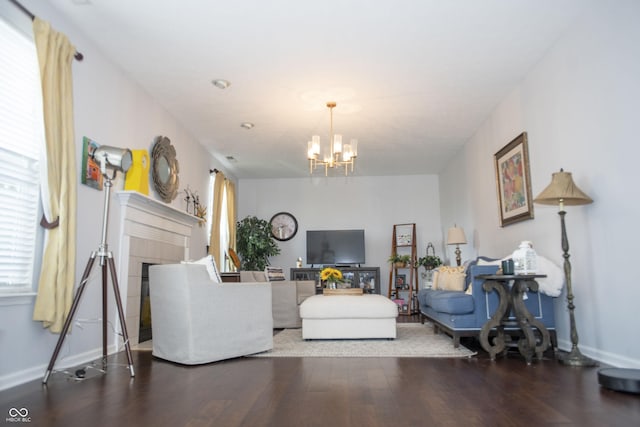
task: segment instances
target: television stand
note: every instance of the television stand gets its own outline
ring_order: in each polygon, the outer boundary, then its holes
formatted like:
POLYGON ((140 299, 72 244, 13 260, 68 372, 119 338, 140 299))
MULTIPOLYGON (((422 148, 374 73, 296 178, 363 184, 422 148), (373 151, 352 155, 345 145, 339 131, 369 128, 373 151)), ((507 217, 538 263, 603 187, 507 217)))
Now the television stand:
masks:
MULTIPOLYGON (((343 266, 337 265, 334 267, 342 272, 345 282, 349 284, 351 288, 362 288, 364 293, 380 294, 380 267, 343 266)), ((322 294, 322 284, 319 277, 322 268, 316 268, 312 266, 309 268, 290 268, 290 280, 314 280, 316 287, 316 293, 322 294)))

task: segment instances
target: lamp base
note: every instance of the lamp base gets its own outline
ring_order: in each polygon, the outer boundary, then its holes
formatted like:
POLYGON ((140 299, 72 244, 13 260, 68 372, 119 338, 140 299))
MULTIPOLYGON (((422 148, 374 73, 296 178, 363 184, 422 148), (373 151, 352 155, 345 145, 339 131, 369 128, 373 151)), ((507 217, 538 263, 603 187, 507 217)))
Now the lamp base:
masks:
POLYGON ((458 244, 457 246, 456 244, 455 256, 456 254, 456 260, 457 266, 461 266, 461 251, 458 244))
POLYGON ((578 367, 592 367, 599 366, 598 362, 582 354, 576 346, 568 353, 562 353, 557 356, 559 362, 565 365, 573 366, 578 367))

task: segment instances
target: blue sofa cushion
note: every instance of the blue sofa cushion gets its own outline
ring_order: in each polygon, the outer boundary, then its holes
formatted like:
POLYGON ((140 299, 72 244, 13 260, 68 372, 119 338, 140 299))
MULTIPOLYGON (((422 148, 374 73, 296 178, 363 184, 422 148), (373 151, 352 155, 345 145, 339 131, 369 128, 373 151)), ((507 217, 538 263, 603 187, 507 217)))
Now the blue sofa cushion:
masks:
POLYGON ((453 314, 463 314, 472 313, 475 308, 473 296, 459 291, 431 290, 426 290, 424 297, 426 304, 431 307, 437 312, 453 314))

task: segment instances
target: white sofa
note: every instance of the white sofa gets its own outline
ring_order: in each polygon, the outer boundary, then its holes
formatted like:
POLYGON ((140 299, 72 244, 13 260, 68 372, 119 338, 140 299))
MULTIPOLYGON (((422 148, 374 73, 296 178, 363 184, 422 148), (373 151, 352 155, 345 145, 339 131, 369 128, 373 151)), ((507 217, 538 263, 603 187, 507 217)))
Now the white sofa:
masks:
MULTIPOLYGON (((272 291, 272 308, 274 324, 273 328, 299 328, 303 325, 299 312, 300 305, 308 298, 316 294, 315 282, 311 280, 294 281, 283 280, 279 281, 271 281, 272 291)), ((249 282, 259 282, 267 280, 266 274, 262 271, 240 271, 240 280, 242 283, 249 282)))
POLYGON ((271 298, 271 286, 268 282, 256 283, 216 283, 212 281, 204 265, 184 264, 153 265, 149 269, 149 281, 152 321, 152 339, 153 355, 159 358, 187 365, 207 363, 266 351, 273 348, 273 324, 271 298))

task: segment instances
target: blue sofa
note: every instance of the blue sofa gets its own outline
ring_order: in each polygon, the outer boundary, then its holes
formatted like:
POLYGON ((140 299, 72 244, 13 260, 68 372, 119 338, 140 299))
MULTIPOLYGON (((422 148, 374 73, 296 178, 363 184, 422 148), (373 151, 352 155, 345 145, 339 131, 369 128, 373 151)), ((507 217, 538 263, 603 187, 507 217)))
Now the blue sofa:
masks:
MULTIPOLYGON (((482 287, 484 281, 476 276, 486 274, 495 274, 499 267, 495 265, 478 265, 474 260, 466 270, 466 288, 471 287, 471 295, 461 291, 455 291, 428 289, 419 289, 418 296, 422 323, 426 320, 433 322, 436 333, 442 331, 453 337, 454 347, 459 347, 461 337, 478 337, 482 327, 491 317, 498 307, 498 295, 496 291, 485 292, 482 287)), ((538 292, 528 291, 525 304, 530 313, 543 323, 549 332, 553 351, 557 350, 557 340, 553 304, 554 298, 538 292)), ((506 333, 511 329, 505 328, 506 333)))

